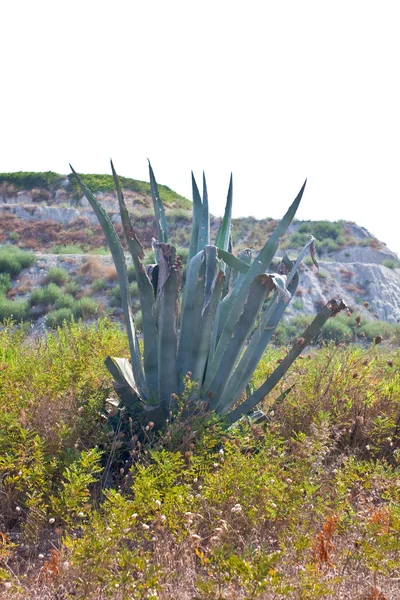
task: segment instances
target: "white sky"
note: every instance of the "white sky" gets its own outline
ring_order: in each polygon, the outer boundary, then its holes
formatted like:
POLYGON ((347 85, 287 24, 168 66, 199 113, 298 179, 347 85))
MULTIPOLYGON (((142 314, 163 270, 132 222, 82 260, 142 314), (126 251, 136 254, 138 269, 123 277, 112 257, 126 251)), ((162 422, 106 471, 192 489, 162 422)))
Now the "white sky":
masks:
POLYGON ((399 2, 386 0, 289 1, 161 0, 68 0, 2 0, 1 9, 0 171, 47 170, 68 173, 68 161, 80 172, 108 173, 111 156, 120 175, 148 180, 146 158, 150 157, 158 181, 191 198, 190 169, 200 178, 203 167, 206 171, 212 213, 222 214, 231 169, 234 176, 234 216, 281 217, 307 176, 309 180, 297 218, 356 220, 400 254, 400 165, 399 2))

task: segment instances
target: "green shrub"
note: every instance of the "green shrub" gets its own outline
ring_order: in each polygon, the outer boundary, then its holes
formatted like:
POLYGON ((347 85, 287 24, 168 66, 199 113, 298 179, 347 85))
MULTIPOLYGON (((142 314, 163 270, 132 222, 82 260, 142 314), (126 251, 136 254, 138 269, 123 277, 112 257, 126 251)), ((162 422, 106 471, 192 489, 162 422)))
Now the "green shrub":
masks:
POLYGON ((312 259, 311 256, 305 256, 303 260, 303 263, 308 266, 312 266, 314 264, 312 259))
POLYGON ((333 341, 336 343, 344 342, 352 340, 354 336, 353 331, 348 322, 348 317, 339 315, 337 318, 332 319, 323 326, 320 334, 323 340, 328 341, 333 341))
POLYGON ((0 183, 7 182, 14 185, 17 190, 30 190, 34 188, 43 188, 47 189, 50 187, 56 186, 60 184, 63 178, 63 176, 53 172, 49 171, 47 172, 24 172, 0 173, 0 183))
POLYGON ((11 288, 11 279, 9 274, 7 273, 0 273, 0 295, 6 294, 11 288))
POLYGON ((340 247, 338 243, 334 240, 330 238, 325 238, 320 240, 316 240, 316 248, 318 252, 322 253, 325 251, 329 253, 338 250, 340 247))
POLYGON ((310 223, 305 222, 300 225, 297 230, 300 233, 304 233, 311 234, 312 230, 312 227, 310 223))
POLYGON ((37 288, 33 290, 31 294, 30 301, 31 305, 39 305, 37 304, 49 305, 54 304, 58 301, 60 301, 63 295, 63 291, 54 283, 50 283, 42 288, 37 288))
POLYGON ((132 264, 127 267, 127 274, 129 283, 136 281, 136 275, 134 265, 133 266, 132 264))
POLYGON ((0 296, 0 322, 11 318, 18 322, 27 318, 29 309, 29 305, 28 301, 20 299, 16 300, 9 300, 2 296, 0 296))
POLYGON ((17 242, 20 238, 20 234, 18 232, 12 231, 8 234, 9 241, 10 240, 14 242, 17 242))
POLYGON ((17 247, 9 245, 0 247, 0 273, 7 273, 11 275, 16 275, 20 273, 22 269, 32 266, 36 260, 35 255, 30 252, 22 250, 17 247))
POLYGON ((189 250, 188 248, 180 247, 178 247, 177 250, 177 255, 179 255, 182 257, 182 261, 183 265, 186 265, 188 260, 189 250))
POLYGON ((48 270, 48 271, 46 275, 46 281, 48 282, 52 282, 60 286, 66 283, 69 277, 69 275, 66 269, 59 267, 53 267, 48 270))
POLYGON ((108 286, 107 282, 104 278, 100 278, 93 281, 92 286, 93 293, 94 292, 98 293, 102 291, 103 291, 108 288, 108 286))
POLYGON ((99 305, 97 301, 87 296, 83 296, 79 301, 75 301, 74 305, 72 309, 75 318, 80 318, 87 319, 94 316, 98 313, 99 309, 99 305))
MULTIPOLYGON (((118 284, 112 288, 109 292, 110 300, 109 302, 111 306, 119 306, 121 303, 120 287, 118 284)), ((135 298, 138 294, 138 287, 136 281, 134 281, 129 284, 129 290, 131 298, 135 298)))
POLYGON ((312 318, 310 315, 299 315, 280 322, 275 331, 273 339, 276 346, 284 346, 292 343, 295 339, 300 337, 304 330, 310 325, 312 318))
POLYGON ((69 244, 65 245, 56 245, 52 248, 51 248, 50 252, 54 254, 84 254, 85 252, 82 246, 74 244, 69 244))
MULTIPOLYGON (((84 174, 81 179, 96 193, 101 192, 108 192, 115 193, 115 189, 113 177, 107 174, 84 174)), ((184 207, 190 209, 191 203, 187 199, 173 191, 168 187, 164 185, 158 185, 162 200, 167 203, 174 203, 184 207)), ((150 183, 124 177, 120 177, 121 186, 127 190, 131 190, 138 193, 149 196, 150 194, 150 183)), ((74 177, 70 175, 68 175, 70 186, 74 195, 79 198, 82 196, 81 190, 74 177)))
POLYGON ((46 323, 47 327, 54 329, 66 323, 70 323, 73 318, 73 311, 67 307, 63 307, 56 310, 50 311, 46 316, 46 323))
POLYGON ((389 258, 390 259, 386 259, 381 263, 386 267, 392 269, 398 268, 399 266, 399 261, 394 260, 389 258))
POLYGON ((344 229, 342 223, 337 222, 321 221, 316 222, 312 223, 312 234, 318 239, 326 239, 337 240, 338 236, 343 235, 344 229))
POLYGON ((303 310, 304 306, 303 302, 301 299, 297 298, 293 300, 292 303, 293 308, 297 310, 303 310))
POLYGON ((288 247, 297 249, 302 247, 306 244, 309 239, 309 235, 305 233, 294 232, 290 237, 287 243, 288 247))
POLYGON ((75 295, 80 290, 80 286, 78 281, 75 279, 69 281, 65 284, 64 289, 68 294, 75 295))
POLYGON ((72 295, 67 293, 64 293, 56 299, 55 304, 55 308, 58 309, 67 308, 72 309, 76 301, 72 295))
POLYGON ((109 249, 106 247, 102 246, 97 248, 92 248, 89 250, 88 251, 90 254, 102 256, 106 256, 111 254, 109 249))

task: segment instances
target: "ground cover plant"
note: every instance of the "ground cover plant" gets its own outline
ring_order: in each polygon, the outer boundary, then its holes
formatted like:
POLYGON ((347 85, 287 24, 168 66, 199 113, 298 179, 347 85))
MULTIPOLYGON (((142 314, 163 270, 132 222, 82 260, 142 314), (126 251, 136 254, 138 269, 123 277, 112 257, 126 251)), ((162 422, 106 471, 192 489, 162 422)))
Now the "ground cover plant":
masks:
MULTIPOLYGON (((400 427, 400 352, 377 345, 366 348, 328 345, 312 351, 299 360, 261 406, 270 419, 258 425, 242 421, 230 430, 210 415, 186 413, 185 405, 191 386, 189 377, 172 422, 158 434, 150 421, 135 432, 113 430, 105 415, 114 408, 112 380, 103 363, 104 354, 129 354, 126 337, 116 325, 104 319, 88 327, 76 322, 40 339, 29 339, 29 330, 7 325, 0 331, 0 405, 3 417, 0 433, 0 594, 13 600, 57 598, 106 599, 144 598, 221 599, 341 599, 397 599, 400 557, 399 431, 400 427), (282 401, 281 393, 289 387, 291 391, 282 401), (121 443, 129 438, 129 452, 121 443)), ((257 387, 282 359, 286 350, 270 347, 258 365, 251 384, 257 387)))

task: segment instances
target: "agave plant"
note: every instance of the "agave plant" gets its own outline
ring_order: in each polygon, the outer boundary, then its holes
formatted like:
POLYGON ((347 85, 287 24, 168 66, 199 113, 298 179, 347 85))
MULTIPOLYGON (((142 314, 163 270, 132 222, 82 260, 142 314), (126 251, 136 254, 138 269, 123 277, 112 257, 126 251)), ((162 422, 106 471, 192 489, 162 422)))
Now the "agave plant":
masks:
POLYGON ((112 161, 111 167, 117 193, 123 230, 136 273, 142 316, 143 350, 141 354, 131 307, 124 251, 109 217, 93 193, 71 167, 85 195, 96 214, 105 234, 117 271, 130 350, 130 359, 107 357, 106 364, 113 377, 120 408, 125 407, 131 416, 145 411, 147 418, 160 426, 170 414, 172 399, 181 393, 189 376, 195 384, 192 399, 201 400, 232 423, 252 411, 282 378, 296 358, 318 333, 325 322, 345 307, 341 301, 331 300, 316 317, 276 369, 256 391, 246 393, 250 380, 265 349, 297 288, 299 266, 306 253, 310 252, 316 266, 312 235, 294 263, 285 255, 277 272, 270 272, 271 263, 277 250, 280 237, 285 233, 295 215, 304 192, 306 182, 274 231, 253 261, 249 250, 234 256, 231 241, 232 175, 230 180, 225 211, 215 243, 210 243, 210 218, 206 180, 204 174, 202 196, 192 173, 193 209, 191 238, 186 273, 182 278, 182 258, 176 255, 176 248, 168 243, 168 227, 166 215, 152 168, 149 162, 150 186, 156 220, 158 239, 152 242, 156 264, 146 269, 143 263, 144 251, 135 233, 112 161))

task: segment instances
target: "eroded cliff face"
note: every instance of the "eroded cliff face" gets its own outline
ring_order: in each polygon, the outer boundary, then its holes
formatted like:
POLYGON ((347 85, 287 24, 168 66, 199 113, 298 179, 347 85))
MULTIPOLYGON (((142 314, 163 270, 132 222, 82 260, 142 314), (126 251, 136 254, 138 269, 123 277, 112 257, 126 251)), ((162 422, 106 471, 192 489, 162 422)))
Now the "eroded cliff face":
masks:
MULTIPOLYGON (((400 273, 398 257, 364 228, 352 223, 343 222, 342 227, 344 234, 334 250, 321 247, 319 254, 320 269, 318 273, 313 266, 302 265, 298 292, 288 308, 287 315, 304 314, 313 314, 331 298, 342 298, 351 309, 367 316, 391 322, 400 322, 400 273)), ((21 276, 26 283, 30 278, 32 288, 41 285, 48 269, 55 266, 61 266, 69 271, 72 277, 87 259, 92 249, 106 244, 97 220, 85 198, 72 198, 66 194, 64 179, 57 190, 25 190, 0 194, 0 244, 12 243, 32 249, 38 253, 37 264, 21 276), (63 256, 52 255, 52 248, 58 244, 87 244, 86 254, 63 256)), ((235 248, 252 247, 254 256, 257 250, 269 236, 276 223, 270 219, 261 221, 251 218, 234 221, 235 248)), ((139 238, 145 247, 149 247, 154 228, 154 219, 151 215, 151 199, 144 194, 129 191, 125 194, 127 203, 134 215, 139 238)), ((173 203, 166 206, 170 217, 172 242, 178 246, 188 247, 190 237, 190 212, 184 206, 177 207, 173 203)), ((290 234, 306 230, 311 224, 299 221, 292 224, 279 252, 279 257, 286 251, 291 258, 296 256, 299 247, 290 248, 290 234)), ((116 199, 112 193, 99 193, 99 198, 118 229, 120 218, 116 199)), ((97 256, 96 261, 105 268, 110 268, 110 257, 97 256)), ((211 228, 214 238, 219 225, 219 218, 212 218, 211 228)), ((22 292, 15 297, 24 297, 22 292)))
POLYGON ((289 306, 288 314, 295 314, 301 312, 311 315, 331 298, 341 298, 352 311, 356 311, 367 316, 390 322, 400 322, 400 269, 391 269, 381 264, 362 262, 321 262, 319 273, 311 267, 304 269, 300 275, 300 283, 296 297, 289 306))

